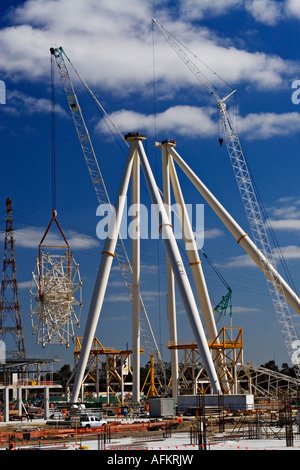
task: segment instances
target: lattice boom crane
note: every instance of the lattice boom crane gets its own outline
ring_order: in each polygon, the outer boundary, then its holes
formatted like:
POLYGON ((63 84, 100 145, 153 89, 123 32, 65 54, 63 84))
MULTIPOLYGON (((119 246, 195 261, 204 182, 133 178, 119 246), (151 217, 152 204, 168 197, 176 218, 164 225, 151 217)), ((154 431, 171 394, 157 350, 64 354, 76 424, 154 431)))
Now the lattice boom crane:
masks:
MULTIPOLYGON (((58 69, 79 140, 96 194, 99 204, 106 204, 111 205, 110 200, 102 175, 93 146, 91 140, 70 76, 64 60, 66 58, 83 84, 105 114, 108 119, 110 119, 103 108, 79 74, 61 47, 59 48, 51 48, 50 51, 55 57, 58 69)), ((158 348, 142 297, 140 295, 141 329, 141 334, 143 338, 144 344, 150 358, 153 354, 157 362, 156 372, 161 383, 166 385, 166 375, 165 366, 158 348)), ((132 302, 132 267, 120 234, 118 240, 116 247, 115 255, 131 302, 132 302)))
MULTIPOLYGON (((260 266, 266 277, 270 294, 287 351, 298 377, 300 378, 300 362, 299 358, 300 354, 299 348, 300 344, 287 301, 285 282, 277 272, 275 259, 266 229, 266 225, 262 213, 258 198, 244 154, 240 143, 238 135, 234 128, 232 121, 227 110, 226 101, 235 91, 233 91, 222 100, 211 83, 207 78, 196 66, 183 50, 182 46, 157 20, 153 19, 153 21, 169 44, 202 85, 207 89, 211 96, 215 99, 220 112, 222 125, 227 148, 250 227, 254 241, 257 247, 263 255, 260 258, 260 266)), ((299 298, 294 294, 289 297, 294 302, 289 302, 293 309, 300 315, 299 298)))

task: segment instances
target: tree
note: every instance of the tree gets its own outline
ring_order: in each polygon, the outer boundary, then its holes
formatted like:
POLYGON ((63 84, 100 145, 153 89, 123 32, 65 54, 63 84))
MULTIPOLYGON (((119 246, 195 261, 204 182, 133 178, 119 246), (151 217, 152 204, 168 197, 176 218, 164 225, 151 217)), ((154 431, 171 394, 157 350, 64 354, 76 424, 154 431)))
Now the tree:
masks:
POLYGON ((53 373, 53 378, 54 382, 58 382, 60 384, 64 387, 66 386, 67 382, 70 377, 72 373, 71 369, 69 364, 64 364, 58 371, 53 373))
POLYGON ((271 360, 269 361, 262 366, 270 370, 277 372, 279 372, 279 369, 274 360, 271 360))
POLYGON ((296 374, 294 368, 295 367, 290 367, 287 363, 283 363, 280 370, 279 368, 276 364, 274 360, 271 360, 266 363, 262 366, 270 370, 277 372, 279 372, 290 377, 296 378, 296 374))
POLYGON ((282 366, 281 373, 286 375, 290 377, 296 378, 296 373, 294 367, 290 367, 287 363, 283 363, 282 366))

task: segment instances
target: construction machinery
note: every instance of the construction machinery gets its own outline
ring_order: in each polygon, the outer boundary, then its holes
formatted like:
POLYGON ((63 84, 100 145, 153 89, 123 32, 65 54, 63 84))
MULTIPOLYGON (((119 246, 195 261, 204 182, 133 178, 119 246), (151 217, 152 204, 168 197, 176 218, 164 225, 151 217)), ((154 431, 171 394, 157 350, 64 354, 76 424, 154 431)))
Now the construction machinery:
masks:
MULTIPOLYGON (((235 91, 234 90, 222 99, 211 83, 203 73, 198 69, 194 63, 185 52, 182 44, 155 19, 153 21, 168 43, 196 78, 215 100, 219 109, 227 149, 232 165, 245 210, 255 244, 262 254, 259 258, 259 264, 266 277, 269 290, 288 355, 295 369, 297 376, 300 377, 299 361, 299 348, 300 344, 291 313, 290 314, 286 292, 286 286, 284 281, 277 271, 275 258, 266 227, 266 222, 256 189, 245 157, 240 142, 239 137, 234 127, 233 122, 228 112, 226 103, 228 99, 235 91)), ((298 302, 290 304, 295 311, 300 314, 298 302)), ((247 234, 243 234, 239 244, 247 234)))

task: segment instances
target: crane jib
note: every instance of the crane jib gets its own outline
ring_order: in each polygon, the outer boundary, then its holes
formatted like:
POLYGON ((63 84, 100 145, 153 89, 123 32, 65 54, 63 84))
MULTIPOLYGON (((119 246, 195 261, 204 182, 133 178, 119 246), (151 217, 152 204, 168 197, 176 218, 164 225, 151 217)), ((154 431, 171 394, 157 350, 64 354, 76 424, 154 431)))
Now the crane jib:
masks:
MULTIPOLYGON (((235 91, 234 89, 229 95, 222 100, 218 100, 218 106, 222 117, 222 121, 227 142, 233 142, 233 146, 227 145, 229 156, 232 162, 234 173, 242 198, 245 210, 254 240, 254 248, 259 247, 263 255, 271 262, 266 264, 267 271, 265 272, 269 291, 273 304, 282 332, 287 351, 295 368, 296 375, 300 378, 300 366, 293 361, 295 345, 300 343, 285 297, 281 295, 284 283, 278 280, 276 269, 274 274, 273 270, 276 265, 272 247, 269 241, 262 209, 258 203, 257 192, 253 181, 248 169, 246 161, 239 143, 238 135, 231 124, 229 115, 226 110, 225 102, 235 91), (247 185, 243 184, 247 179, 247 185)), ((199 81, 211 92, 212 88, 212 84, 208 83, 203 74, 187 56, 183 51, 180 43, 168 33, 168 36, 164 27, 154 20, 167 41, 199 81)), ((300 315, 300 301, 296 293, 290 291, 291 295, 292 307, 300 315), (296 300, 295 305, 292 299, 296 300)))

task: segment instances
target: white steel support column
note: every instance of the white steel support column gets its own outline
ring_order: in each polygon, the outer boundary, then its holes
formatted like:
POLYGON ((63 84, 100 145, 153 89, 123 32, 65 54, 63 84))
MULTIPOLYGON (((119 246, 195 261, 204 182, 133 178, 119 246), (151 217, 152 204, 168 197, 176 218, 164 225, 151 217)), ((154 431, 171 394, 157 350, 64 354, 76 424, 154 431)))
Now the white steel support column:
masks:
MULTIPOLYGON (((175 291, 174 276, 169 258, 170 257, 166 256, 167 284, 167 307, 169 326, 169 336, 171 342, 176 343, 177 341, 176 307, 175 291)), ((163 187, 164 202, 169 219, 171 224, 171 202, 170 185, 169 166, 167 149, 166 145, 162 145, 162 165, 163 187)), ((172 396, 177 404, 178 398, 178 378, 179 374, 178 361, 178 351, 175 349, 171 349, 170 353, 171 359, 172 390, 172 396)))
POLYGON ((22 416, 23 412, 23 408, 22 393, 22 389, 21 387, 17 387, 17 399, 18 415, 21 416, 22 416))
MULTIPOLYGON (((238 242, 272 283, 272 276, 280 280, 283 295, 288 303, 295 311, 300 316, 300 299, 272 265, 269 262, 263 254, 249 237, 214 196, 180 156, 174 148, 170 148, 169 150, 172 156, 179 166, 198 190, 220 219, 238 242), (264 267, 268 265, 268 270, 266 271, 264 267)), ((273 286, 277 289, 277 284, 273 286)))
POLYGON ((209 340, 213 340, 217 337, 218 333, 206 283, 195 239, 193 235, 192 229, 189 218, 187 214, 185 203, 172 158, 170 158, 170 175, 176 203, 181 207, 182 214, 180 214, 183 236, 185 241, 187 254, 200 304, 207 329, 209 340))
POLYGON ((132 395, 133 403, 136 404, 140 403, 140 165, 138 152, 135 152, 132 171, 132 193, 131 208, 133 211, 131 222, 131 227, 132 229, 130 234, 131 238, 132 256, 133 282, 133 296, 132 309, 133 313, 132 336, 133 380, 132 395))
POLYGON ((44 419, 47 420, 49 419, 50 399, 50 395, 49 386, 45 386, 44 389, 44 419))
POLYGON ((6 386, 3 390, 3 408, 4 406, 3 413, 3 421, 5 422, 9 422, 9 388, 7 387, 6 386))
MULTIPOLYGON (((208 291, 206 281, 204 275, 196 241, 193 232, 189 217, 187 213, 185 202, 180 185, 172 157, 168 152, 169 163, 171 183, 175 198, 176 203, 179 208, 181 213, 179 215, 188 258, 192 273, 200 305, 206 326, 209 340, 214 340, 218 336, 218 332, 208 291)), ((229 386, 226 374, 225 358, 221 355, 216 365, 224 390, 229 390, 229 386)), ((163 145, 168 149, 176 144, 170 143, 163 145)))
POLYGON ((209 378, 213 393, 221 393, 221 389, 202 325, 197 306, 194 297, 181 257, 170 223, 169 219, 167 214, 148 161, 143 148, 141 142, 137 142, 137 147, 139 152, 141 163, 152 202, 157 211, 156 215, 161 225, 160 229, 167 253, 171 263, 172 268, 181 297, 196 341, 203 358, 203 362, 209 378))
POLYGON ((110 390, 109 386, 110 370, 110 359, 109 355, 106 355, 106 387, 107 401, 107 405, 111 404, 110 403, 110 390))
POLYGON ((124 379, 123 368, 123 364, 121 360, 121 405, 124 406, 124 379))
POLYGON ((127 192, 132 168, 135 149, 134 145, 130 145, 128 154, 115 206, 116 215, 113 227, 113 236, 107 237, 102 255, 93 293, 88 316, 83 339, 82 346, 76 372, 71 398, 71 402, 77 402, 85 370, 88 360, 90 351, 95 334, 104 298, 115 250, 126 198, 125 196, 127 192))

